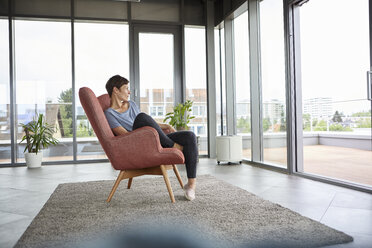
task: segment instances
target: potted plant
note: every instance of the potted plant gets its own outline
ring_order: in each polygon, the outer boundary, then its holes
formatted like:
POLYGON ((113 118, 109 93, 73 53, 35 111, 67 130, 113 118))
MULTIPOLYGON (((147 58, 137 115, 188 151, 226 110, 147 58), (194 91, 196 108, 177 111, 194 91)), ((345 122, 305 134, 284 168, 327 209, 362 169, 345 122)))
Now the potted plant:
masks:
POLYGON ((188 100, 184 103, 180 103, 177 105, 173 107, 173 112, 167 113, 164 122, 168 120, 169 120, 169 124, 179 131, 183 130, 187 130, 190 128, 186 125, 190 122, 190 120, 196 117, 190 115, 189 113, 191 110, 193 102, 190 100, 188 100))
POLYGON ((20 143, 26 140, 26 146, 24 151, 26 163, 29 168, 37 168, 41 167, 42 157, 42 149, 48 148, 50 145, 54 145, 58 144, 58 140, 53 137, 53 135, 56 131, 56 127, 47 123, 46 122, 43 114, 38 115, 38 113, 33 120, 26 124, 21 124, 24 130, 25 134, 22 139, 20 143))

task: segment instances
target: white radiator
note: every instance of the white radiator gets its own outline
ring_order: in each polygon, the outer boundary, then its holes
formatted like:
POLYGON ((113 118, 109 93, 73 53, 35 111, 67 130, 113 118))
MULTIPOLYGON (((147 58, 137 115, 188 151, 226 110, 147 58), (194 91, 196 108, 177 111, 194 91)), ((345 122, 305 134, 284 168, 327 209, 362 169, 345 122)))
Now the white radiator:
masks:
POLYGON ((220 164, 220 162, 228 162, 229 164, 232 162, 237 162, 241 163, 242 159, 242 137, 240 136, 216 136, 217 163, 220 164))

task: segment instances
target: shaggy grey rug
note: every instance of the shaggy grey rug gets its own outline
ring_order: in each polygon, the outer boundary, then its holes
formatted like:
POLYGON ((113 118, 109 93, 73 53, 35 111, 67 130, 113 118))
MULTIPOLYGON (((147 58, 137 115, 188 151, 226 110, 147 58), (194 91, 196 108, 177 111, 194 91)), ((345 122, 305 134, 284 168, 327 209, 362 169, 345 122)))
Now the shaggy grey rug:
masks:
POLYGON ((208 175, 198 177, 197 199, 191 202, 185 200, 181 189, 175 177, 170 178, 177 203, 172 204, 162 177, 150 178, 134 178, 131 190, 126 189, 127 180, 122 181, 110 203, 105 201, 115 181, 101 181, 60 184, 47 202, 19 240, 15 247, 167 247, 262 247, 318 247, 327 245, 351 242, 353 238, 283 207, 258 197, 246 191, 208 175))

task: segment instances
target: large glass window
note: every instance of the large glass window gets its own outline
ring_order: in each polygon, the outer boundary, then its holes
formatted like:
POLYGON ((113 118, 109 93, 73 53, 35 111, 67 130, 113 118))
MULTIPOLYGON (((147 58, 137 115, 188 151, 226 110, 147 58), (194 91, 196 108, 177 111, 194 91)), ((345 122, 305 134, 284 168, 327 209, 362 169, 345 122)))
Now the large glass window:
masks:
POLYGON ((263 144, 264 148, 263 155, 263 162, 272 164, 276 166, 287 167, 286 125, 286 108, 285 85, 284 27, 283 20, 283 1, 273 0, 260 1, 260 18, 261 52, 262 100, 262 112, 261 116, 263 135, 263 144))
POLYGON ((251 159, 251 119, 250 108, 251 104, 250 97, 250 85, 249 62, 249 51, 248 16, 247 10, 246 12, 234 19, 234 43, 235 75, 236 93, 235 91, 236 101, 236 129, 238 135, 242 136, 243 146, 243 157, 247 159, 251 159))
POLYGON ((11 148, 10 131, 11 127, 10 118, 10 100, 9 77, 9 41, 8 24, 8 20, 4 19, 0 19, 0 76, 0 163, 10 163, 11 153, 11 148))
POLYGON ((368 0, 349 1, 345 0, 312 0, 300 7, 301 63, 303 134, 302 144, 303 148, 303 171, 305 172, 371 186, 372 180, 371 102, 367 100, 366 73, 370 67, 370 57, 369 14, 368 0), (328 17, 332 10, 332 19, 328 17), (333 11, 336 5, 338 11, 333 11))
MULTIPOLYGON (((75 23, 75 64, 76 86, 76 94, 80 87, 90 87, 97 96, 107 93, 105 87, 107 80, 114 75, 119 74, 129 80, 129 64, 128 25, 124 24, 94 23, 75 23)), ((76 97, 76 126, 77 148, 77 156, 78 160, 91 159, 98 159, 107 158, 101 147, 80 103, 78 95, 76 97)))
POLYGON ((185 63, 186 85, 186 99, 193 101, 192 115, 196 117, 191 120, 189 125, 191 129, 197 136, 199 140, 199 154, 207 154, 208 150, 207 142, 207 102, 206 79, 206 60, 205 37, 205 28, 192 28, 187 27, 185 30, 185 63))
POLYGON ((44 114, 48 123, 58 126, 58 132, 54 135, 60 141, 59 145, 51 147, 43 152, 44 161, 57 160, 72 160, 72 146, 71 125, 72 121, 71 102, 72 97, 71 92, 71 25, 69 22, 39 21, 31 21, 15 20, 15 36, 16 98, 16 119, 17 151, 17 162, 23 162, 24 158, 23 154, 24 144, 19 145, 20 138, 24 135, 20 123, 26 123, 32 120, 36 113, 40 113, 44 114))

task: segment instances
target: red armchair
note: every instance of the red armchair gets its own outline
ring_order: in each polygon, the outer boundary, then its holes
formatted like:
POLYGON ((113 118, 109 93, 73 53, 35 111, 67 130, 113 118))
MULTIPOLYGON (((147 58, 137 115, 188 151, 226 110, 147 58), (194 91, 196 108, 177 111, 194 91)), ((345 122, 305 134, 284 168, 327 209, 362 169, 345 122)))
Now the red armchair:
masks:
POLYGON ((163 175, 171 200, 174 204, 175 200, 166 170, 172 169, 176 175, 181 186, 183 189, 183 183, 179 174, 176 164, 184 164, 184 157, 182 152, 174 148, 162 148, 159 140, 159 136, 155 129, 151 127, 143 127, 123 135, 115 136, 112 131, 104 114, 104 110, 110 106, 110 99, 107 93, 97 98, 93 91, 85 86, 79 90, 79 96, 81 103, 97 137, 110 162, 114 169, 121 170, 107 200, 109 203, 122 179, 129 179, 127 189, 131 187, 133 177, 149 174, 154 175, 163 175))

